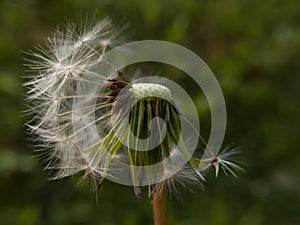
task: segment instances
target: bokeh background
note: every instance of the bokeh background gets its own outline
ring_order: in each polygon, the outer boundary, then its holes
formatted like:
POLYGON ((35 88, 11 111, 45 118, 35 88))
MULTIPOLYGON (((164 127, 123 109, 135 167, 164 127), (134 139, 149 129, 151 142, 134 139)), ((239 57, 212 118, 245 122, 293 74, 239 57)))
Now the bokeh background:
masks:
MULTIPOLYGON (((48 172, 42 172, 44 166, 36 158, 24 131, 24 122, 28 119, 19 112, 25 109, 22 82, 24 82, 25 71, 22 51, 26 51, 42 41, 57 25, 97 10, 96 18, 110 17, 119 24, 129 23, 126 39, 133 40, 156 39, 174 42, 189 48, 197 54, 208 64, 215 74, 223 90, 227 105, 228 115, 228 124, 225 143, 235 142, 242 150, 241 156, 247 173, 240 173, 238 180, 223 174, 217 180, 209 173, 206 188, 197 190, 193 193, 183 192, 179 199, 173 198, 169 200, 170 225, 202 225, 227 225, 231 224, 244 225, 300 225, 300 139, 300 3, 296 0, 254 0, 250 1, 242 0, 207 1, 191 0, 152 0, 148 1, 128 0, 56 0, 0 0, 0 225, 92 225, 96 224, 145 225, 153 223, 151 204, 146 196, 142 201, 137 201, 130 187, 122 186, 107 181, 99 192, 99 202, 95 203, 95 194, 87 184, 78 184, 77 177, 56 181, 48 181, 48 172)), ((204 125, 204 135, 209 133, 209 112, 206 107, 200 107, 200 116, 204 125)), ((191 93, 196 100, 203 101, 203 94, 197 89, 191 93)), ((180 78, 181 84, 187 85, 189 81, 180 78)))

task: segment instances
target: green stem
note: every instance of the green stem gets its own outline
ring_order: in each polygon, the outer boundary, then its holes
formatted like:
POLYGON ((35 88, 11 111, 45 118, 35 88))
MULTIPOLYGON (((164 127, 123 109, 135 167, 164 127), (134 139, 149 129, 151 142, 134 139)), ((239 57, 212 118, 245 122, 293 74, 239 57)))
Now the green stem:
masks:
POLYGON ((162 187, 164 188, 160 191, 157 191, 153 193, 153 205, 154 221, 154 225, 168 225, 168 217, 167 198, 167 191, 166 187, 162 187))

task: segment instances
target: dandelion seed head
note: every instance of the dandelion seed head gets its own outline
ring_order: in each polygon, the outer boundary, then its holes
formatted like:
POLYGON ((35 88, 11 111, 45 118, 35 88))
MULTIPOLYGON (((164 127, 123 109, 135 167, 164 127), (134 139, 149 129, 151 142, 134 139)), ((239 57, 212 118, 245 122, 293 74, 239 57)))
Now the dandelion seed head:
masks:
POLYGON ((190 190, 193 185, 199 185, 204 179, 202 172, 212 166, 216 168, 216 176, 221 168, 225 172, 236 176, 235 171, 241 169, 233 161, 231 157, 236 154, 232 151, 223 152, 217 156, 207 159, 201 160, 192 156, 189 150, 189 143, 181 143, 181 114, 178 110, 172 94, 172 89, 166 85, 154 82, 142 83, 137 83, 124 73, 115 69, 103 56, 110 47, 118 43, 117 38, 120 32, 114 29, 110 20, 106 19, 93 25, 79 27, 71 23, 61 28, 57 28, 46 41, 44 46, 38 45, 34 50, 29 52, 26 65, 30 69, 29 80, 24 85, 28 88, 27 98, 29 105, 29 112, 32 118, 27 124, 30 133, 38 145, 38 149, 46 152, 43 156, 46 162, 45 169, 54 171, 53 179, 60 179, 84 171, 82 179, 91 176, 101 183, 105 178, 115 178, 121 174, 129 179, 138 198, 141 197, 142 186, 146 183, 149 188, 149 196, 154 190, 159 192, 162 188, 167 187, 170 192, 180 192, 181 188, 190 190), (177 170, 178 159, 183 159, 186 165, 177 170), (121 164, 129 166, 129 174, 123 174, 121 164), (155 172, 147 168, 162 162, 155 172), (100 72, 96 69, 103 64, 109 69, 100 72), (163 180, 156 178, 157 173, 163 180), (172 165, 167 168, 166 163, 172 165), (115 76, 111 76, 111 70, 115 76))

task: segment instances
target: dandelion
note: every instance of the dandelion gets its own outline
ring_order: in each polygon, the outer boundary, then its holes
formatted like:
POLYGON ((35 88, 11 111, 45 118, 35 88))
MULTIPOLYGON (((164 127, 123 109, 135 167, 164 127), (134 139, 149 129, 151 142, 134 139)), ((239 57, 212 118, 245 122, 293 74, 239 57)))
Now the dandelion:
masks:
MULTIPOLYGON (((47 40, 46 46, 37 46, 35 50, 28 52, 29 56, 26 60, 30 72, 29 81, 24 84, 28 89, 27 98, 32 119, 27 123, 29 131, 37 145, 37 149, 45 158, 46 168, 54 172, 53 179, 58 179, 82 172, 81 180, 91 177, 95 184, 95 189, 99 188, 105 179, 117 180, 121 176, 129 181, 137 198, 141 199, 143 186, 148 186, 148 194, 153 200, 155 219, 155 224, 167 224, 165 196, 174 193, 180 194, 181 189, 192 190, 191 186, 198 186, 205 181, 205 171, 214 166, 216 177, 221 169, 225 174, 229 173, 236 177, 235 171, 242 169, 231 159, 237 153, 236 149, 226 149, 218 155, 212 154, 210 158, 200 159, 191 155, 188 147, 181 139, 182 119, 186 119, 173 98, 172 89, 165 85, 153 82, 136 82, 123 72, 114 69, 103 57, 109 48, 115 43, 119 33, 113 29, 110 19, 106 19, 92 26, 79 29, 74 23, 55 30, 47 40), (186 160, 183 166, 178 167, 178 158, 186 160), (105 70, 98 70, 99 65, 105 65, 105 70), (129 168, 128 172, 123 168, 129 168)), ((198 134, 201 141, 205 142, 203 138, 198 134)))

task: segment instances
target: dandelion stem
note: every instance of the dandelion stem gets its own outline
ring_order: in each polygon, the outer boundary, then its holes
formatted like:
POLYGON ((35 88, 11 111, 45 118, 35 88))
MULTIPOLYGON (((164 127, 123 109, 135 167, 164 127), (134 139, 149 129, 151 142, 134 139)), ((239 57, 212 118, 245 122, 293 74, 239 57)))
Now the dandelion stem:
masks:
POLYGON ((154 223, 154 225, 167 225, 168 223, 168 217, 167 198, 167 191, 166 187, 163 187, 161 191, 154 191, 152 196, 153 202, 154 223))

